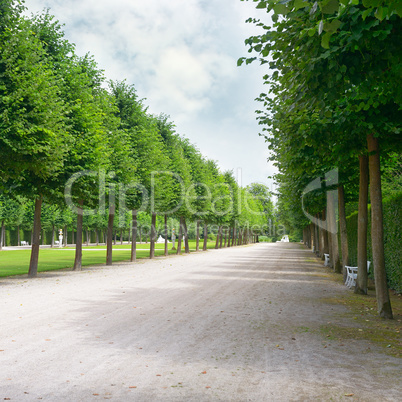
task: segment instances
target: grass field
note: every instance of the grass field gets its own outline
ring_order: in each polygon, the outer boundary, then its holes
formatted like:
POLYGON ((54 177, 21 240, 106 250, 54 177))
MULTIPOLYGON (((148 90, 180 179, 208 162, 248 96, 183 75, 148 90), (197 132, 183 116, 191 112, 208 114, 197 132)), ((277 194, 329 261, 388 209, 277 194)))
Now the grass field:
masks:
MULTIPOLYGON (((68 268, 72 268, 74 262, 75 248, 67 247, 69 248, 48 248, 40 249, 38 268, 39 272, 55 270, 68 268)), ((19 275, 28 273, 31 249, 22 249, 20 250, 4 250, 0 252, 0 277, 19 275)), ((83 247, 82 265, 87 266, 99 264, 105 264, 106 258, 106 246, 95 246, 83 247)), ((124 245, 116 244, 113 248, 113 262, 124 261, 129 261, 131 254, 131 245, 125 244, 124 245)), ((147 244, 137 244, 137 258, 149 258, 149 243, 147 244)), ((155 255, 160 256, 164 254, 164 244, 156 244, 155 255)), ((196 241, 189 241, 190 251, 195 251, 196 241)), ((208 242, 208 248, 214 248, 215 242, 208 242)), ((173 254, 177 251, 170 249, 172 244, 169 244, 169 254, 173 254)), ((182 247, 182 253, 184 253, 184 247, 182 247)), ((202 242, 199 246, 202 247, 202 242)))

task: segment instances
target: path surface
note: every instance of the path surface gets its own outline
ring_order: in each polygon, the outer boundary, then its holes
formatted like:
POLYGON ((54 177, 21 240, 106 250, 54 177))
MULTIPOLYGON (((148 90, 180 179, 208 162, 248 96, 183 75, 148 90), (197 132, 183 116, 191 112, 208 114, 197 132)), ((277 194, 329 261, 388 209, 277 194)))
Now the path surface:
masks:
POLYGON ((36 280, 21 278, 0 280, 0 400, 29 401, 94 401, 108 399, 116 401, 272 401, 310 400, 399 401, 401 362, 372 349, 368 352, 365 342, 346 344, 329 340, 316 329, 337 317, 346 307, 325 303, 323 298, 340 297, 349 290, 326 276, 321 263, 299 244, 277 244, 246 246, 142 262, 89 269, 76 273, 69 271, 40 274, 36 280))

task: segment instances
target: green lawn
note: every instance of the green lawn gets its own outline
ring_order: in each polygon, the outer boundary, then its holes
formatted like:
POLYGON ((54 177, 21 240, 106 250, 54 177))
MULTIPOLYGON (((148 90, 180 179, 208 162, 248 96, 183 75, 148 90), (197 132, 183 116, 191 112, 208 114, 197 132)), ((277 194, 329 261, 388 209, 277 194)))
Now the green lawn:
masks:
MULTIPOLYGON (((74 261, 75 248, 53 248, 40 249, 39 258, 38 271, 40 272, 68 268, 72 268, 74 261)), ((4 250, 0 252, 0 277, 16 275, 27 274, 28 272, 31 250, 4 250)), ((103 244, 102 246, 95 246, 83 247, 83 252, 82 265, 87 266, 99 264, 105 264, 106 258, 106 248, 103 244)), ((129 261, 131 254, 131 245, 125 244, 124 245, 116 244, 113 248, 113 262, 124 261, 129 261)), ((137 244, 137 258, 145 258, 149 257, 149 243, 147 244, 137 244)), ((164 244, 156 244, 155 255, 159 256, 164 254, 164 244)), ((189 241, 190 249, 195 250, 195 241, 189 241)), ((216 245, 214 241, 208 242, 208 248, 212 248, 216 245)), ((177 251, 170 250, 172 244, 169 244, 169 254, 173 254, 177 251)), ((182 254, 185 250, 182 246, 182 254)), ((199 246, 202 247, 202 242, 199 246)))

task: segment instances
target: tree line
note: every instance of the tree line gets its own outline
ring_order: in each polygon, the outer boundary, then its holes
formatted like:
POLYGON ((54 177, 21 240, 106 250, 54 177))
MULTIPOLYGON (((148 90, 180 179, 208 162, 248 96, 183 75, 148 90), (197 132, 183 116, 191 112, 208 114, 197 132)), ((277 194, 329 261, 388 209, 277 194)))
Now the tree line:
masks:
POLYGON ((229 236, 228 244, 243 243, 262 232, 268 218, 273 217, 273 206, 267 188, 256 184, 245 188, 239 187, 232 171, 221 172, 216 162, 205 158, 189 140, 178 134, 168 116, 149 114, 143 100, 139 98, 134 86, 124 81, 111 81, 106 79, 93 57, 76 55, 74 44, 66 40, 61 24, 47 11, 26 18, 24 1, 6 0, 1 2, 0 12, 0 219, 2 226, 0 248, 4 240, 5 224, 17 227, 22 226, 32 230, 32 249, 28 276, 37 276, 42 217, 52 227, 53 235, 57 227, 74 227, 76 234, 75 270, 81 269, 83 237, 85 229, 91 228, 100 234, 104 229, 107 246, 106 264, 111 266, 113 234, 117 228, 129 230, 132 244, 131 260, 135 262, 138 220, 150 218, 150 257, 154 257, 157 215, 162 220, 163 233, 168 234, 167 219, 175 219, 179 222, 178 253, 184 235, 185 251, 189 253, 187 224, 196 221, 197 250, 201 230, 206 240, 209 224, 217 225, 218 238, 229 236))
POLYGON ((400 194, 401 184, 401 109, 402 105, 401 90, 402 80, 400 55, 402 50, 401 2, 396 0, 272 0, 264 1, 254 0, 257 8, 266 12, 260 20, 248 19, 261 30, 261 34, 250 37, 245 41, 254 56, 239 59, 238 65, 258 60, 269 69, 264 77, 268 90, 257 98, 262 106, 257 113, 265 137, 279 171, 276 177, 279 190, 278 207, 282 219, 295 229, 307 228, 311 221, 315 223, 314 228, 304 233, 305 239, 311 234, 318 241, 317 222, 325 222, 327 240, 322 240, 329 251, 334 270, 346 274, 345 267, 348 263, 346 216, 355 208, 359 210, 358 227, 358 274, 355 292, 367 295, 367 240, 368 204, 371 203, 371 240, 378 311, 381 317, 392 318, 392 310, 386 281, 382 203, 384 196, 400 194), (334 181, 329 173, 336 170, 337 177, 334 181), (340 248, 338 244, 338 223, 340 235, 340 248), (327 193, 330 206, 326 209, 327 193), (335 212, 340 216, 337 224, 335 212), (385 178, 382 184, 381 172, 385 178))

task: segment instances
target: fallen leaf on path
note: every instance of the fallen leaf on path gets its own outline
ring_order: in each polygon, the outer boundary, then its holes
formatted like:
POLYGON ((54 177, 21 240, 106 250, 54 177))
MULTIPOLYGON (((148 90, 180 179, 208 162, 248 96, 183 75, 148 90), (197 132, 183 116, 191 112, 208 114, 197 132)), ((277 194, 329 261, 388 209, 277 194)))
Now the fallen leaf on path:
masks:
POLYGON ((208 389, 212 387, 209 386, 204 387, 208 389))
POLYGON ((349 397, 354 396, 354 393, 349 393, 351 394, 346 394, 343 396, 349 397))
POLYGON ((129 386, 130 389, 134 389, 138 387, 137 386, 129 386))
POLYGON ((99 396, 100 395, 96 393, 92 394, 95 396, 99 396))
POLYGON ((203 370, 202 374, 206 374, 208 372, 204 371, 203 370))

